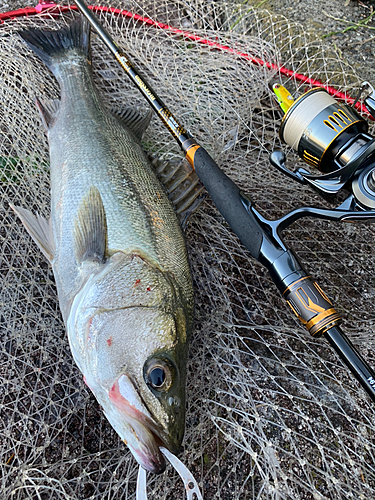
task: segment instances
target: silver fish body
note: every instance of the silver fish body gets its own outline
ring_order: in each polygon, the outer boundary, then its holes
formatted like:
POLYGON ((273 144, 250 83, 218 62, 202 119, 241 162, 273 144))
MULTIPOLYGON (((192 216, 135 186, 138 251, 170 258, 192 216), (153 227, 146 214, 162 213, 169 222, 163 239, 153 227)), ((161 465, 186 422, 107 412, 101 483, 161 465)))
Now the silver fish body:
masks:
POLYGON ((38 104, 46 126, 50 150, 51 174, 51 218, 48 222, 19 207, 15 208, 28 230, 52 264, 62 313, 74 358, 110 422, 143 467, 154 472, 162 472, 166 464, 158 446, 163 445, 175 453, 183 438, 185 413, 185 372, 188 339, 192 324, 193 293, 186 247, 177 217, 142 149, 139 137, 146 122, 135 112, 130 110, 121 118, 109 112, 103 103, 93 82, 89 46, 89 28, 86 21, 80 20, 58 32, 25 31, 20 35, 51 69, 60 84, 62 100, 53 106, 38 104))

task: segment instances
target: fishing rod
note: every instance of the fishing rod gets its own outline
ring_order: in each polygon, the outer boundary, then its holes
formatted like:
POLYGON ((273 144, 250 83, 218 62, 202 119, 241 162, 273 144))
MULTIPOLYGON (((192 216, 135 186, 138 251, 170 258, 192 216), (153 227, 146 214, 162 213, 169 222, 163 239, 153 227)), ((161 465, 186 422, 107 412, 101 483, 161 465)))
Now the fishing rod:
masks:
MULTIPOLYGON (((375 220, 375 211, 366 209, 359 212, 354 210, 354 205, 345 205, 333 210, 304 207, 294 210, 278 220, 267 220, 257 211, 251 200, 219 167, 208 153, 179 122, 154 91, 140 75, 125 53, 115 42, 82 0, 75 0, 76 4, 133 82, 136 85, 181 147, 188 161, 204 185, 217 208, 252 256, 267 268, 276 286, 297 317, 313 337, 324 337, 336 352, 375 403, 375 373, 340 328, 341 318, 331 302, 314 279, 306 273, 292 250, 286 246, 281 237, 280 232, 301 217, 309 216, 338 221, 375 220)), ((294 173, 285 167, 285 155, 281 152, 274 152, 271 156, 271 163, 288 175, 303 183, 314 185, 314 180, 310 178, 307 171, 294 173)), ((358 149, 350 156, 339 179, 344 180, 344 173, 357 171, 360 164, 375 151, 375 141, 368 145, 367 152, 364 157, 358 149)), ((284 135, 295 143, 296 136, 295 117, 290 106, 290 119, 284 121, 284 135)), ((338 181, 330 176, 326 184, 331 186, 338 181)), ((315 181, 319 185, 319 179, 315 181)))
MULTIPOLYGON (((261 58, 210 38, 200 36, 185 29, 178 28, 173 26, 133 12, 123 9, 101 5, 91 5, 87 7, 94 12, 107 13, 132 19, 142 24, 160 29, 172 35, 178 35, 182 37, 186 40, 190 40, 199 44, 210 47, 219 51, 230 54, 241 60, 246 61, 257 66, 265 67, 275 72, 281 76, 315 87, 322 87, 331 95, 338 99, 351 103, 359 112, 366 114, 370 119, 374 119, 363 104, 346 93, 344 93, 333 87, 316 79, 289 69, 283 65, 274 63, 261 58)), ((0 24, 10 19, 14 19, 18 17, 38 15, 47 13, 52 16, 61 14, 70 11, 79 10, 76 5, 69 5, 57 4, 51 1, 45 0, 41 0, 35 7, 28 7, 6 12, 0 12, 0 24)))

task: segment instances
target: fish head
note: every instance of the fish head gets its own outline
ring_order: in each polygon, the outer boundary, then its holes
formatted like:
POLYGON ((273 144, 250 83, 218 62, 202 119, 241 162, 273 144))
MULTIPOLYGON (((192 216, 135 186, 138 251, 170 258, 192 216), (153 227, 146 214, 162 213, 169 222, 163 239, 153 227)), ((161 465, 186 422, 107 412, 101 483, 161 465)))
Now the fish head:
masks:
POLYGON ((178 343, 175 319, 161 310, 135 307, 115 311, 102 312, 92 317, 91 328, 100 333, 97 342, 95 370, 86 378, 90 387, 97 396, 109 421, 132 452, 137 461, 147 470, 157 473, 163 472, 165 465, 164 458, 158 447, 164 446, 173 453, 178 453, 184 433, 185 419, 185 371, 186 357, 185 348, 178 343))
MULTIPOLYGON (((110 423, 130 449, 133 455, 143 468, 154 473, 162 473, 165 468, 165 460, 159 448, 163 446, 175 454, 180 449, 185 427, 185 390, 188 325, 184 308, 179 302, 173 283, 156 270, 150 269, 141 262, 136 262, 147 276, 138 274, 136 291, 128 289, 116 292, 116 297, 97 298, 97 294, 105 289, 104 282, 109 276, 91 280, 90 289, 79 301, 74 327, 78 335, 74 341, 70 336, 72 351, 88 385, 102 407, 110 423), (143 281, 145 294, 142 292, 143 281)), ((112 281, 110 290, 114 290, 112 281)))

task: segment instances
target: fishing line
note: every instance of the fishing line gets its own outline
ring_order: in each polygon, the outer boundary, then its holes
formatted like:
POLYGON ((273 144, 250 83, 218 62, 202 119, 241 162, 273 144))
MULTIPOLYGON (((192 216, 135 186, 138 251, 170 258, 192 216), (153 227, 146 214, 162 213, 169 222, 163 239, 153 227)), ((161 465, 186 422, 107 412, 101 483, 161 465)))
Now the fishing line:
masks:
MULTIPOLYGON (((204 148, 200 146, 178 121, 153 90, 141 76, 126 55, 98 21, 94 13, 80 0, 76 0, 76 4, 94 28, 125 71, 157 113, 164 124, 175 138, 184 152, 187 160, 195 170, 208 191, 216 206, 253 257, 268 268, 274 282, 296 315, 313 336, 324 335, 373 400, 375 401, 375 373, 358 352, 339 328, 342 319, 319 286, 306 274, 293 252, 287 248, 279 236, 279 232, 297 219, 307 214, 327 218, 331 220, 356 220, 351 210, 332 211, 304 209, 296 210, 276 221, 267 220, 256 210, 251 201, 218 166, 204 148)), ((374 217, 374 212, 370 211, 361 215, 370 219, 374 217)), ((243 55, 255 62, 247 53, 243 55)), ((260 64, 270 65, 261 60, 260 64)), ((234 54, 233 49, 225 48, 234 54)), ((109 12, 110 8, 103 8, 109 12)), ((274 162, 279 163, 280 158, 274 162)))
POLYGON ((312 94, 309 98, 304 100, 300 105, 295 108, 288 118, 283 129, 284 137, 286 143, 292 145, 293 149, 297 150, 298 144, 309 123, 324 109, 328 106, 336 103, 332 96, 324 93, 317 94, 312 94))
MULTIPOLYGON (((196 329, 191 342, 187 376, 188 408, 185 443, 181 458, 204 487, 205 496, 227 496, 234 499, 253 498, 332 496, 343 499, 374 496, 374 406, 323 340, 307 336, 274 289, 265 269, 252 259, 208 199, 190 219, 186 233, 196 288, 196 329), (353 456, 352 450, 364 451, 353 456)), ((82 387, 63 331, 51 272, 7 207, 10 200, 30 204, 49 217, 49 185, 47 145, 33 106, 33 96, 42 93, 45 98, 59 99, 57 82, 31 58, 19 41, 17 32, 34 26, 54 30, 76 15, 55 13, 11 19, 0 26, 1 36, 1 90, 2 156, 0 162, 2 181, 2 293, 0 298, 4 317, 0 404, 5 417, 0 425, 2 474, 1 499, 28 498, 50 493, 51 483, 60 498, 135 499, 137 465, 110 427, 97 404, 82 387)), ((272 171, 266 152, 279 145, 280 120, 269 92, 264 93, 271 72, 232 55, 137 22, 104 12, 100 17, 119 43, 140 59, 146 77, 155 88, 162 81, 161 94, 220 162, 236 183, 253 190, 255 200, 265 214, 278 214, 293 209, 300 198, 309 205, 317 203, 317 191, 292 184, 292 180, 272 171), (240 125, 236 141, 224 151, 228 131, 240 125)), ((126 0, 112 4, 193 32, 202 36, 275 62, 347 89, 357 88, 360 79, 318 39, 306 35, 300 26, 281 16, 246 8, 237 11, 228 2, 192 0, 189 12, 182 8, 189 2, 136 0, 141 9, 126 0), (242 22, 226 39, 225 27, 241 15, 242 22), (265 39, 275 50, 269 55, 259 51, 265 39), (194 17, 199 4, 201 17, 194 17)), ((351 224, 338 228, 330 222, 308 222, 291 226, 287 236, 300 257, 323 279, 324 288, 348 317, 350 336, 373 365, 374 273, 374 226, 351 224)), ((114 65, 112 58, 97 36, 93 37, 96 83, 111 107, 122 108, 125 102, 141 103, 139 94, 114 65)), ((165 159, 177 155, 177 145, 156 118, 145 138, 145 149, 165 159)), ((165 476, 146 475, 151 498, 181 498, 182 483, 171 468, 165 476)), ((290 80, 290 91, 301 85, 290 80)))

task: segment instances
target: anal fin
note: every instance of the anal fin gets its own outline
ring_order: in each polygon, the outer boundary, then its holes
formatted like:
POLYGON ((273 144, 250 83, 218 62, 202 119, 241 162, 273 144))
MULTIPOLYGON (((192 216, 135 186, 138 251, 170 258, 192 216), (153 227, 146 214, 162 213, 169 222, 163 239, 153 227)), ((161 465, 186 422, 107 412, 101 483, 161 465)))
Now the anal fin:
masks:
POLYGON ((55 121, 58 110, 60 105, 60 101, 58 99, 47 102, 42 101, 37 98, 36 97, 35 101, 41 118, 44 126, 47 131, 52 127, 55 121))
POLYGON ((51 221, 44 218, 38 215, 38 216, 33 215, 30 211, 21 207, 10 205, 14 212, 18 215, 26 229, 35 242, 49 261, 52 262, 54 254, 54 242, 51 221))
POLYGON ((107 227, 105 210, 99 190, 93 185, 83 198, 78 210, 78 212, 74 227, 75 245, 75 252, 76 258, 79 263, 86 261, 95 261, 101 263, 105 261, 107 246, 107 227))

